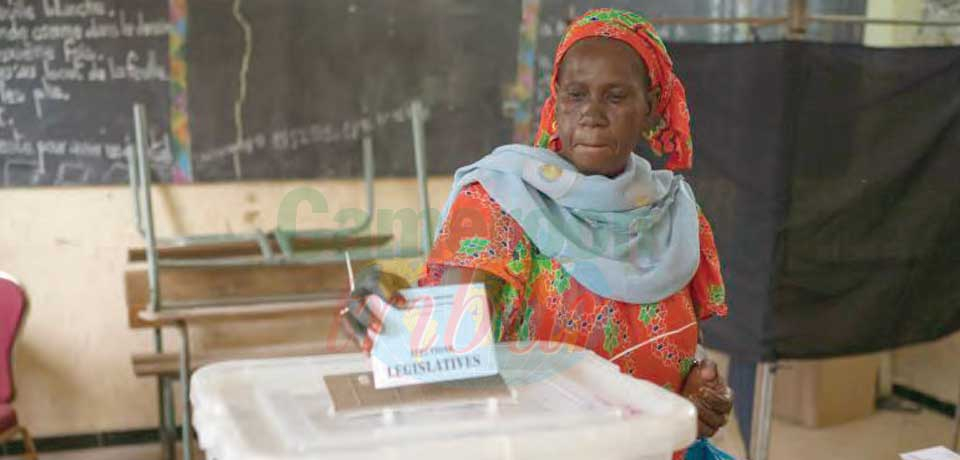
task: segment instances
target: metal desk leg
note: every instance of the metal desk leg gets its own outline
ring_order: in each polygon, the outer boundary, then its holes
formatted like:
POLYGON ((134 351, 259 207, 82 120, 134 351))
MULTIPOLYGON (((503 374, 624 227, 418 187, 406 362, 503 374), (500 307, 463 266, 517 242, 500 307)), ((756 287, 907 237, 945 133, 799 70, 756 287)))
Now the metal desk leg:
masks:
MULTIPOLYGON (((953 443, 953 447, 955 451, 960 451, 960 391, 958 391, 958 399, 954 411, 954 424, 953 443)), ((960 390, 960 383, 958 383, 958 390, 960 390)))
POLYGON ((172 401, 170 397, 170 385, 169 378, 162 376, 157 376, 158 394, 159 416, 159 434, 162 451, 162 458, 165 460, 174 460, 176 443, 175 432, 175 417, 172 412, 172 401))
POLYGON ((748 456, 750 460, 768 460, 769 456, 771 423, 772 419, 773 389, 776 362, 762 362, 757 365, 757 378, 752 431, 751 442, 748 456))
POLYGON ((425 117, 424 109, 421 101, 416 100, 411 103, 411 119, 413 135, 416 175, 418 183, 420 204, 423 214, 423 237, 421 247, 424 254, 429 254, 433 242, 432 235, 433 228, 431 220, 428 196, 428 178, 425 147, 425 129, 424 125, 425 117))
POLYGON ((158 429, 159 439, 162 449, 162 458, 165 460, 173 460, 173 451, 171 448, 171 441, 168 420, 166 417, 166 411, 167 401, 165 397, 165 380, 163 376, 158 376, 157 379, 158 423, 158 429))
POLYGON ((190 359, 189 336, 187 325, 183 322, 179 322, 177 325, 181 341, 180 356, 180 380, 183 393, 182 396, 183 418, 181 440, 183 448, 183 460, 192 460, 192 442, 191 431, 192 425, 191 418, 190 395, 190 359))
POLYGON ((166 435, 167 444, 165 447, 168 457, 164 457, 168 460, 174 460, 176 456, 175 453, 177 436, 176 433, 176 417, 173 387, 173 382, 172 378, 168 376, 162 377, 163 385, 163 406, 165 413, 166 425, 164 428, 166 435))
MULTIPOLYGON (((170 384, 169 379, 161 375, 157 377, 158 424, 158 432, 162 450, 162 458, 165 460, 174 460, 175 456, 175 442, 174 433, 175 421, 170 390, 170 384)), ((161 328, 154 328, 154 338, 155 352, 159 354, 163 352, 163 340, 161 328)))

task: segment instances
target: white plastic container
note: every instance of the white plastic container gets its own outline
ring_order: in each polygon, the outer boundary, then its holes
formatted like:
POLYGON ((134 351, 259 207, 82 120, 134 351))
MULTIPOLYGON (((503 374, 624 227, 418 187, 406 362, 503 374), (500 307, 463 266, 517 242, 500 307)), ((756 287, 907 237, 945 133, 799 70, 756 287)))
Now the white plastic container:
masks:
POLYGON ((210 459, 222 460, 337 459, 348 460, 585 459, 666 459, 695 440, 697 414, 690 402, 653 384, 624 375, 616 366, 586 350, 552 342, 496 344, 497 359, 512 396, 506 400, 424 407, 403 407, 362 414, 334 413, 322 376, 369 371, 368 359, 359 354, 226 362, 204 367, 193 374, 191 394, 195 425, 201 447, 210 459))

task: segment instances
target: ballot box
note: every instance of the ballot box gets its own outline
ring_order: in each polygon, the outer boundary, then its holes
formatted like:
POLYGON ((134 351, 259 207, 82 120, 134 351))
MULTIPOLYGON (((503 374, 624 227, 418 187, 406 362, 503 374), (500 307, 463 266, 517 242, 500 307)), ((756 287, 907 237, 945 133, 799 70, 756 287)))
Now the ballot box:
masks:
POLYGON ((354 460, 416 459, 420 460, 507 459, 670 459, 672 452, 684 448, 696 439, 696 412, 686 399, 650 383, 622 374, 615 365, 582 348, 550 342, 513 342, 494 345, 500 375, 465 381, 375 390, 365 373, 370 371, 369 357, 357 354, 224 362, 201 368, 192 377, 191 397, 198 440, 208 459, 225 460, 333 459, 354 460), (478 382, 491 382, 491 389, 476 391, 478 382))

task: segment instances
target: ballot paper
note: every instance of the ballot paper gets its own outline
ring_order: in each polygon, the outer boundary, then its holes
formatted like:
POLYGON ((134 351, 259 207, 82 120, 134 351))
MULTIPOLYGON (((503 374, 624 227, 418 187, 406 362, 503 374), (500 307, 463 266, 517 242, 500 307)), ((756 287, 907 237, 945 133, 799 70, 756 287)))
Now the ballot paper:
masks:
POLYGON ((380 310, 383 326, 374 343, 370 354, 375 388, 380 389, 411 385, 468 379, 496 375, 498 371, 494 350, 487 296, 482 283, 408 289, 400 292, 408 302, 404 309, 386 305, 380 310))
POLYGON ((960 455, 942 446, 939 446, 901 454, 900 453, 901 460, 960 460, 960 455))

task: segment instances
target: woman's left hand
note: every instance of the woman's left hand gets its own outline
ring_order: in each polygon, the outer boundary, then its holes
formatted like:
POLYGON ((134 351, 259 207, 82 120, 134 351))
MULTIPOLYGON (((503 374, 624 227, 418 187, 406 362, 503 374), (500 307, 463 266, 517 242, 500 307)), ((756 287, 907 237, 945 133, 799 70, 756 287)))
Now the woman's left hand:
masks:
POLYGON ((698 437, 712 437, 716 431, 727 423, 733 406, 733 398, 732 391, 726 384, 717 369, 716 363, 705 359, 692 369, 685 382, 681 394, 692 402, 698 410, 698 437))

